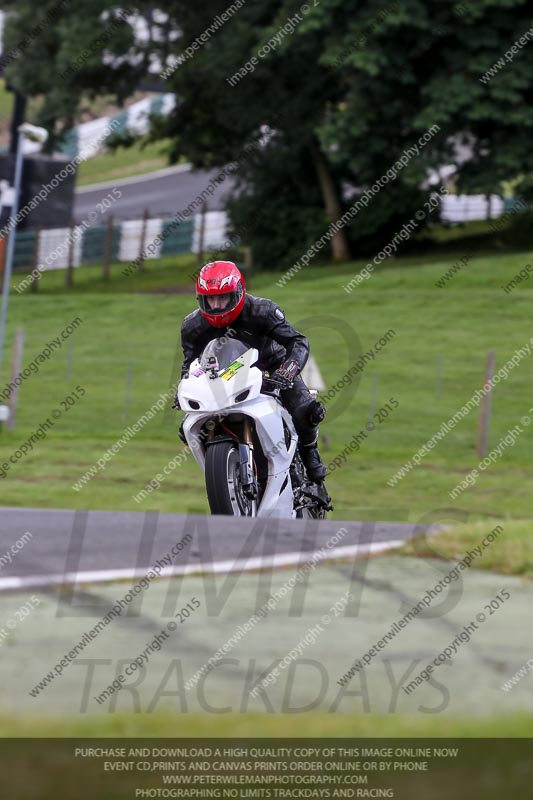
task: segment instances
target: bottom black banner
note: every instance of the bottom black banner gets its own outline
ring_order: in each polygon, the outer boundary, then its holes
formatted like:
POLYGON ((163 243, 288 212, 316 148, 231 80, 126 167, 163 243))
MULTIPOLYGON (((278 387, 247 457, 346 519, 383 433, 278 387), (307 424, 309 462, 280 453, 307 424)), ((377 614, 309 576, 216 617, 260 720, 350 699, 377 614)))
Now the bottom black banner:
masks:
POLYGON ((450 800, 457 798, 492 800, 529 800, 533 795, 533 739, 317 739, 4 739, 0 749, 2 798, 13 800, 134 800, 138 798, 267 798, 271 800, 313 798, 395 798, 399 800, 450 800))

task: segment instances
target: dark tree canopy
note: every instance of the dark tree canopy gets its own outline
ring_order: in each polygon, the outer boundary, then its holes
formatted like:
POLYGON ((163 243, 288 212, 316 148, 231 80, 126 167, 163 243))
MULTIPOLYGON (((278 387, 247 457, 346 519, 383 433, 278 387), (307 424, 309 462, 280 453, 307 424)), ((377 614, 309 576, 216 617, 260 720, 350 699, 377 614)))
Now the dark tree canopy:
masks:
MULTIPOLYGON (((458 172, 458 188, 470 192, 500 192, 502 181, 516 181, 516 193, 527 193, 533 172, 532 126, 533 27, 527 0, 472 0, 468 2, 409 0, 311 0, 306 4, 275 0, 240 0, 225 21, 229 0, 162 0, 156 5, 140 3, 127 8, 145 18, 146 39, 138 40, 128 22, 109 29, 120 8, 102 0, 69 0, 58 21, 45 27, 24 53, 5 68, 9 80, 19 91, 31 96, 44 95, 40 122, 57 132, 71 123, 81 97, 113 93, 122 102, 146 75, 149 65, 171 66, 181 56, 181 62, 164 82, 164 88, 177 94, 176 110, 154 127, 153 136, 172 138, 171 159, 184 156, 198 166, 222 165, 240 159, 247 143, 259 143, 255 157, 243 162, 241 196, 233 205, 234 220, 243 228, 247 214, 255 218, 251 237, 261 261, 292 259, 353 202, 346 188, 363 190, 386 172, 401 154, 436 124, 440 131, 350 226, 333 238, 333 256, 338 259, 373 248, 418 207, 422 197, 419 188, 431 168, 453 163, 457 146, 470 157, 458 172), (70 63, 83 61, 73 73, 61 79, 70 63), (108 30, 103 49, 93 43, 108 30), (270 53, 261 50, 271 41, 270 53)), ((3 5, 9 12, 6 50, 16 45, 37 22, 34 0, 7 0, 3 5)), ((42 0, 38 14, 44 16, 56 3, 42 0)))

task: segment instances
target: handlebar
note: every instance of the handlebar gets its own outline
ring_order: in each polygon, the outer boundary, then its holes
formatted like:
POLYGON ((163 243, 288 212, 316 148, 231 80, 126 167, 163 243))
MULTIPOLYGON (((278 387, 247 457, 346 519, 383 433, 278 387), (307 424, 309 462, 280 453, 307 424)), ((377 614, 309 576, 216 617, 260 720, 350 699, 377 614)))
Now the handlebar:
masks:
POLYGON ((271 394, 274 396, 279 397, 281 391, 285 389, 292 388, 293 383, 290 384, 280 383, 271 377, 263 376, 263 380, 262 393, 267 394, 271 394), (265 384, 272 384, 273 389, 269 390, 264 388, 265 384))

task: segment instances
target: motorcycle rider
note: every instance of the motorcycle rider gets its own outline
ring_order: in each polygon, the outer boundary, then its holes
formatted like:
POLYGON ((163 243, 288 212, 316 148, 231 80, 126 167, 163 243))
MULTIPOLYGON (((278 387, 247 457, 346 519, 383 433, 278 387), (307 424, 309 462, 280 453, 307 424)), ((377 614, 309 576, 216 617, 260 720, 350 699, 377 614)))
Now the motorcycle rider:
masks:
MULTIPOLYGON (((309 343, 306 337, 294 329, 286 319, 283 311, 273 301, 247 294, 242 274, 232 261, 214 261, 203 266, 197 278, 196 287, 199 308, 186 316, 182 323, 181 338, 184 360, 182 367, 182 378, 187 375, 190 365, 201 353, 210 341, 221 336, 232 336, 259 350, 258 367, 269 373, 269 379, 280 387, 280 399, 291 415, 299 440, 299 451, 310 479, 317 483, 323 481, 327 473, 317 448, 318 426, 325 416, 325 407, 312 398, 300 374, 309 356, 309 343)), ((181 425, 180 437, 186 444, 181 425)))

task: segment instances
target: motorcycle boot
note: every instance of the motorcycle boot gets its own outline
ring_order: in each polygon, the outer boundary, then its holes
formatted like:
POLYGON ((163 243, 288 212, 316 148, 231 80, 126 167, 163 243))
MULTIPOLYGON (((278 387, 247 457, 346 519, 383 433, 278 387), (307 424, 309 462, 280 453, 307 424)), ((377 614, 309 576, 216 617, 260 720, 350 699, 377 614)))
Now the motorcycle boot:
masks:
POLYGON ((299 442, 299 452, 303 463, 306 469, 309 478, 316 483, 321 483, 325 478, 327 474, 327 469, 321 458, 317 445, 318 437, 318 430, 313 440, 309 443, 299 442))

